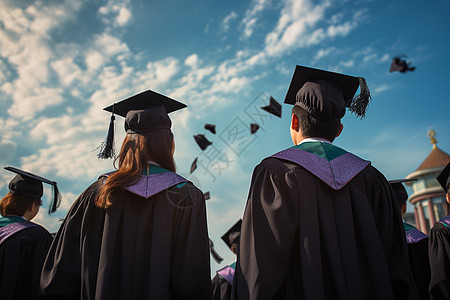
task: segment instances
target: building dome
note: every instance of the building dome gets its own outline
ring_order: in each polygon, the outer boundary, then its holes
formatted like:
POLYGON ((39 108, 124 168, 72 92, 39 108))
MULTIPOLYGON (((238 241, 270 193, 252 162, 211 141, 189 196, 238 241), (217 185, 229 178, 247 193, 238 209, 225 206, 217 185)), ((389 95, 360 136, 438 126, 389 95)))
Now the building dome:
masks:
POLYGON ((417 179, 417 181, 409 182, 405 183, 412 187, 413 193, 408 199, 414 207, 414 217, 416 225, 419 229, 425 233, 428 233, 429 229, 433 226, 435 222, 447 215, 446 208, 445 192, 439 184, 436 177, 450 161, 450 155, 444 151, 437 147, 437 142, 434 130, 429 130, 428 135, 430 138, 432 146, 432 150, 422 163, 421 163, 417 169, 406 177, 408 179, 417 179))

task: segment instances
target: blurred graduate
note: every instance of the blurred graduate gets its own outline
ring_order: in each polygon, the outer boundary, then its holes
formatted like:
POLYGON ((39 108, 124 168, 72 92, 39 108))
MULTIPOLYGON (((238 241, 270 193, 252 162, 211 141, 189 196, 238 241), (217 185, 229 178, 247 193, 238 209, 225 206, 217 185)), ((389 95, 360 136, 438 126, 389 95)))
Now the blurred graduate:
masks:
POLYGON ((9 184, 9 192, 0 201, 0 244, 0 296, 1 300, 18 299, 37 299, 41 269, 52 240, 50 233, 43 227, 30 221, 37 215, 42 204, 43 182, 50 184, 54 187, 54 196, 51 202, 49 212, 53 213, 59 204, 60 197, 56 182, 51 181, 40 176, 12 167, 6 167, 6 169, 17 174, 9 184))
POLYGON ((450 299, 450 208, 450 161, 438 176, 437 179, 440 184, 446 193, 447 209, 447 216, 435 223, 430 232, 429 251, 429 256, 431 271, 431 280, 429 290, 431 299, 435 300, 446 299, 446 300, 450 299))
POLYGON ((43 298, 58 299, 210 299, 212 295, 210 276, 210 264, 205 202, 203 193, 190 182, 175 173, 175 165, 173 157, 175 146, 168 113, 184 108, 184 104, 152 91, 147 90, 104 109, 113 113, 107 138, 99 156, 108 158, 113 154, 113 142, 114 114, 125 117, 125 129, 127 133, 117 158, 118 166, 117 170, 101 176, 75 200, 55 238, 44 265, 41 278, 41 290, 43 298))
MULTIPOLYGON (((408 248, 409 262, 416 289, 419 295, 420 299, 425 300, 429 299, 429 295, 428 291, 430 282, 430 268, 428 250, 429 237, 410 224, 403 221, 408 248)), ((399 180, 393 180, 389 181, 399 205, 402 217, 406 212, 408 194, 402 182, 414 181, 417 179, 401 179, 399 180)))
POLYGON ((343 128, 341 121, 347 107, 359 117, 364 117, 370 98, 369 90, 364 79, 307 67, 297 66, 284 102, 294 105, 291 116, 290 133, 295 146, 264 159, 254 170, 241 230, 240 246, 233 287, 233 297, 239 299, 415 299, 416 295, 410 280, 407 247, 399 208, 389 184, 385 178, 370 162, 332 144, 343 128), (362 92, 353 98, 359 86, 362 92))
MULTIPOLYGON (((227 300, 231 299, 232 286, 235 270, 236 261, 222 268, 216 272, 216 274, 212 280, 213 294, 213 300, 227 300)), ((243 220, 240 220, 232 226, 222 237, 222 239, 227 245, 234 255, 237 255, 239 247, 240 233, 241 225, 243 220)))

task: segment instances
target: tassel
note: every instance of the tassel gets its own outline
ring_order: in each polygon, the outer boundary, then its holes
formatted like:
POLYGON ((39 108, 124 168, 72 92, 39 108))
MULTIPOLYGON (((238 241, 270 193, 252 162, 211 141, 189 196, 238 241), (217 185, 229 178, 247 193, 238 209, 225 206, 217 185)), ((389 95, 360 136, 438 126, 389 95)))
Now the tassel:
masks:
POLYGON ((56 183, 55 181, 52 185, 53 185, 53 201, 50 203, 49 212, 48 214, 51 214, 55 212, 59 206, 61 202, 61 198, 62 198, 56 183))
POLYGON ((360 94, 354 98, 353 99, 350 106, 349 111, 353 113, 358 117, 362 119, 363 118, 365 117, 365 114, 368 106, 371 101, 371 97, 370 92, 365 79, 362 77, 358 77, 359 81, 360 89, 360 94))
POLYGON ((100 148, 100 151, 98 155, 97 155, 99 159, 106 159, 111 158, 115 156, 114 137, 114 123, 115 117, 113 112, 110 121, 108 133, 106 138, 97 149, 100 148))
POLYGON ((211 254, 214 260, 219 264, 223 261, 223 258, 216 252, 214 248, 214 244, 211 239, 209 239, 209 243, 210 249, 211 254))

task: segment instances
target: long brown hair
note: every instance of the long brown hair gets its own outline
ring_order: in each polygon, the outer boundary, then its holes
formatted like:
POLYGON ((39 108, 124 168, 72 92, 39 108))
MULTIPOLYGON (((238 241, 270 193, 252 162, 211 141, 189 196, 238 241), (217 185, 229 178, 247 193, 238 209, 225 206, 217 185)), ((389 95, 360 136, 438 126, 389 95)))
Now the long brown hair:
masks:
POLYGON ((170 130, 159 130, 143 134, 127 134, 123 142, 119 156, 115 158, 114 165, 118 162, 118 170, 108 177, 106 181, 101 188, 100 192, 95 200, 96 207, 108 208, 113 204, 114 198, 114 192, 120 190, 124 187, 137 181, 147 166, 147 162, 150 160, 157 162, 162 167, 171 171, 175 172, 176 168, 172 153, 173 135, 170 130))
POLYGON ((31 209, 33 204, 42 205, 42 200, 37 197, 32 197, 15 195, 9 192, 0 200, 0 214, 3 216, 12 215, 23 216, 27 210, 31 209))

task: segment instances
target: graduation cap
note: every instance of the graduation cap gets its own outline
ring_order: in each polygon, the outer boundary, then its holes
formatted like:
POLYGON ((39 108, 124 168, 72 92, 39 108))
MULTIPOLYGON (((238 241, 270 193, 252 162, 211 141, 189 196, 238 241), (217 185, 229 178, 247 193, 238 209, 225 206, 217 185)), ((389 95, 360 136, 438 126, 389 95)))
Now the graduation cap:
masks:
POLYGON ((280 103, 278 103, 271 95, 270 98, 270 102, 268 106, 261 107, 261 109, 262 109, 276 116, 281 118, 282 111, 282 107, 280 103))
POLYGON ((216 134, 215 126, 216 127, 214 124, 206 124, 205 123, 204 128, 208 130, 214 134, 216 134))
POLYGON ((233 245, 234 244, 238 244, 240 239, 240 234, 242 222, 242 219, 241 219, 233 225, 225 234, 221 237, 223 241, 227 244, 230 249, 233 245))
POLYGON ((208 191, 204 193, 204 198, 205 200, 209 200, 211 197, 210 196, 210 192, 208 191))
POLYGON ((198 157, 196 157, 192 163, 190 169, 190 174, 191 174, 195 171, 197 167, 197 163, 198 157))
POLYGON ((257 132, 260 126, 259 125, 255 123, 251 123, 250 126, 251 134, 253 134, 257 132))
POLYGON ((397 55, 392 59, 390 67, 389 72, 393 72, 398 71, 401 73, 405 73, 408 71, 414 71, 416 68, 417 67, 411 66, 411 62, 408 62, 404 59, 402 59, 407 57, 404 55, 397 55))
POLYGON ((11 181, 9 184, 9 189, 11 194, 19 196, 24 196, 34 198, 41 198, 43 194, 43 182, 52 185, 53 189, 53 193, 54 197, 50 204, 49 209, 49 214, 55 212, 59 206, 61 201, 61 195, 55 182, 34 174, 18 169, 14 167, 9 166, 4 168, 9 171, 13 172, 17 174, 11 181))
POLYGON ((100 149, 99 158, 110 158, 115 155, 114 142, 114 126, 115 114, 125 117, 125 129, 128 134, 143 134, 158 130, 170 130, 171 126, 171 121, 167 114, 186 107, 186 105, 168 97, 153 91, 147 90, 109 106, 103 109, 112 113, 107 137, 103 143, 99 146, 100 149))
POLYGON ((209 241, 210 252, 214 260, 219 264, 223 261, 223 258, 216 252, 214 248, 214 244, 210 238, 209 241))
POLYGON ((203 150, 205 150, 208 146, 212 144, 205 136, 206 135, 200 134, 196 134, 198 135, 194 135, 194 138, 199 147, 203 150))
POLYGON ((417 181, 417 179, 398 179, 396 180, 390 180, 389 183, 393 190, 400 207, 404 205, 406 203, 408 196, 407 192, 403 184, 405 182, 417 181))
POLYGON ((439 183, 442 187, 446 193, 446 194, 450 194, 450 161, 446 166, 436 178, 439 183))
POLYGON ((297 105, 317 119, 325 121, 340 119, 344 116, 346 107, 358 117, 363 118, 371 99, 370 93, 366 81, 363 77, 355 77, 343 74, 317 69, 297 65, 290 84, 284 103, 297 105), (360 94, 354 98, 354 96, 359 86, 360 88, 360 94))

